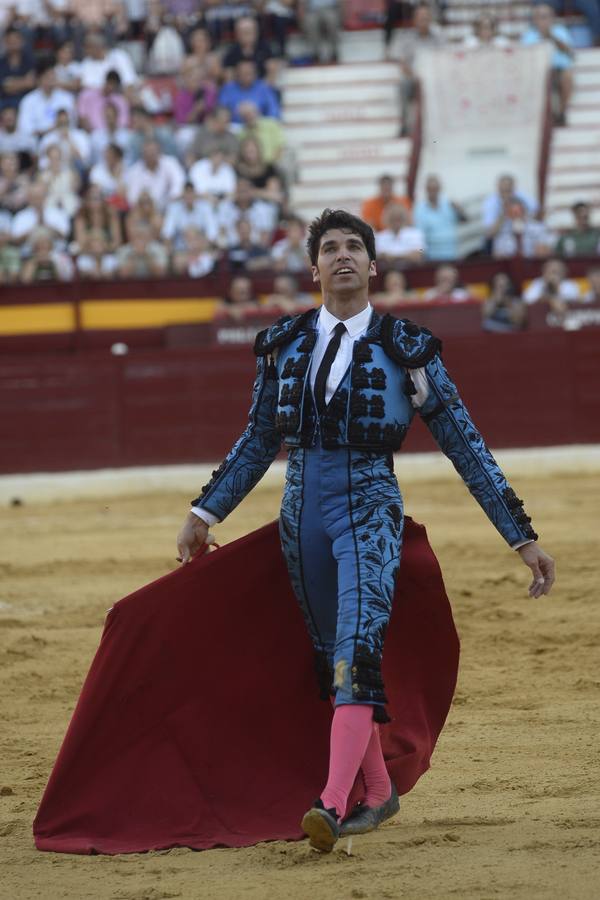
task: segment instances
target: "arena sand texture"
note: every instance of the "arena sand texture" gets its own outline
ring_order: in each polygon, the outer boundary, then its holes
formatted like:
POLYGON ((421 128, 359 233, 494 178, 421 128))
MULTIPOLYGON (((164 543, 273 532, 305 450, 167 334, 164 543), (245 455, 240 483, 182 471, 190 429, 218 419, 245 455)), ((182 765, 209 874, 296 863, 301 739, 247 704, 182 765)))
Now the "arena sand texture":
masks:
MULTIPOLYGON (((268 843, 245 849, 194 852, 184 849, 137 855, 85 857, 37 852, 33 845, 30 825, 100 636, 106 611, 114 601, 174 566, 173 539, 195 485, 184 492, 2 508, 0 639, 1 660, 0 894, 8 900, 38 899, 159 900, 166 898, 230 900, 341 900, 359 898, 561 900, 591 900, 600 896, 599 698, 598 506, 600 475, 512 478, 543 536, 542 545, 557 557, 559 581, 552 596, 535 602, 527 599, 528 572, 504 545, 457 478, 405 486, 407 511, 425 524, 440 559, 462 640, 462 666, 455 702, 429 771, 402 803, 400 814, 376 833, 354 839, 350 857, 342 840, 334 853, 322 857, 303 843, 268 843)), ((260 487, 217 532, 223 543, 277 516, 279 491, 260 487)))

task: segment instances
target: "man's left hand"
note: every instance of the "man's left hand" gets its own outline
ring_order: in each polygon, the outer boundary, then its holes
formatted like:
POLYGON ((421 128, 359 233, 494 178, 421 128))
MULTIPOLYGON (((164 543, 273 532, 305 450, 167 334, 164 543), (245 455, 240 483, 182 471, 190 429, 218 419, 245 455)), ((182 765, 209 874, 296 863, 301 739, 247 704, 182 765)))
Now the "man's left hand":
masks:
POLYGON ((517 551, 525 564, 531 569, 533 576, 533 580, 529 588, 529 596, 533 598, 539 598, 541 595, 549 593, 554 582, 555 578, 555 564, 553 559, 547 554, 542 549, 535 541, 533 541, 521 547, 517 551))

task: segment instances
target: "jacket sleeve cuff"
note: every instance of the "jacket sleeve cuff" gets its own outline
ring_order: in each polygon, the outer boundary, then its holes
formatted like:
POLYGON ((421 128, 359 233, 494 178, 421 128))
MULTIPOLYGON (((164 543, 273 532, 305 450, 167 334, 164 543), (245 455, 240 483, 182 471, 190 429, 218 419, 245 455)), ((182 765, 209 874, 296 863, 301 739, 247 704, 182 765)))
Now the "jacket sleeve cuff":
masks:
POLYGON ((217 524, 219 520, 215 515, 199 507, 191 506, 191 512, 207 524, 208 527, 211 527, 217 524))
POLYGON ((515 551, 519 549, 527 544, 534 542, 533 539, 524 539, 511 544, 511 549, 515 550, 515 551))

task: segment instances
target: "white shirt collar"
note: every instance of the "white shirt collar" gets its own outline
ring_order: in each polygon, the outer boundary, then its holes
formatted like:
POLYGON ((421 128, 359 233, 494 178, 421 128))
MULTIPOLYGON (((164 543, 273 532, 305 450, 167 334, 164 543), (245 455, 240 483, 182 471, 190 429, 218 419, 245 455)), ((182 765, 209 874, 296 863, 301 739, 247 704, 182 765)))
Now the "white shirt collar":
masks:
MULTIPOLYGON (((348 333, 352 338, 356 337, 367 329, 369 324, 372 313, 372 306, 368 303, 366 307, 357 314, 343 321, 348 333)), ((341 321, 328 311, 324 305, 320 308, 319 327, 329 335, 341 321)))

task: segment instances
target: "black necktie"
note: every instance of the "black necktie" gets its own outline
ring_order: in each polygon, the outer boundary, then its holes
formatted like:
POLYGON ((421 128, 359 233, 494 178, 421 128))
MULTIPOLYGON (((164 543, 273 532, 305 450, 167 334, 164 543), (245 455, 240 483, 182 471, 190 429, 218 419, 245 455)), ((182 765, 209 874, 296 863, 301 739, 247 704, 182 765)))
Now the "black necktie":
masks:
POLYGON ((344 324, 341 322, 334 328, 334 333, 326 349, 322 360, 316 375, 314 390, 315 399, 318 415, 321 416, 325 409, 326 404, 325 400, 327 380, 331 367, 339 349, 342 336, 347 330, 344 324))

